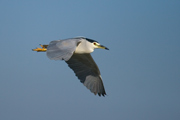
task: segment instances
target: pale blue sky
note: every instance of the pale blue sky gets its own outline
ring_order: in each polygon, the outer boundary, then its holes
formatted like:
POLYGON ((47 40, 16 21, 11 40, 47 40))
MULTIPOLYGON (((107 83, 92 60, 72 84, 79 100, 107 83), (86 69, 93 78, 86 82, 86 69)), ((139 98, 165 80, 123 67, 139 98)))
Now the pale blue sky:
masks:
POLYGON ((141 120, 180 120, 180 22, 180 0, 97 0, 48 0, 50 1, 36 0, 27 1, 19 0, 0 0, 0 53, 1 57, 0 62, 0 119, 3 120, 77 120, 141 120), (109 96, 103 97, 95 96, 81 84, 72 71, 64 61, 57 61, 49 60, 45 53, 38 53, 30 50, 39 46, 39 44, 47 44, 53 40, 70 38, 77 36, 84 36, 96 40, 110 49, 109 51, 103 50, 96 50, 92 55, 100 69, 106 91, 109 96))

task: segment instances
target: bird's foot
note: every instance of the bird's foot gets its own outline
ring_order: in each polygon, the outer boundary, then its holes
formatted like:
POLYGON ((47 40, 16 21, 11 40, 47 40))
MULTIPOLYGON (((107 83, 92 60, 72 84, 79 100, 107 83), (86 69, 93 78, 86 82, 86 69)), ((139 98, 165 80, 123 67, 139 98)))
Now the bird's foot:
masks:
POLYGON ((34 51, 41 52, 46 52, 47 50, 47 46, 49 45, 41 45, 41 44, 40 45, 42 48, 31 49, 34 51))

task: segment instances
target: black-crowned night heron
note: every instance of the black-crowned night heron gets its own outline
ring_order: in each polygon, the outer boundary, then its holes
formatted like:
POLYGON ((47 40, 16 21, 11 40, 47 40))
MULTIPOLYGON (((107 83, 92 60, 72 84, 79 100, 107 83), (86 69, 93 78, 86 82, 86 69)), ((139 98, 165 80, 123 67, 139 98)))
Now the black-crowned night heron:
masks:
POLYGON ((52 60, 64 60, 68 65, 74 72, 78 78, 90 91, 96 95, 97 93, 100 97, 102 94, 102 96, 106 95, 106 94, 101 76, 98 67, 91 56, 90 53, 94 51, 95 48, 99 48, 109 50, 108 48, 104 46, 99 44, 97 41, 90 39, 82 37, 76 37, 78 38, 74 38, 62 40, 51 41, 49 45, 41 45, 42 48, 37 48, 32 50, 34 51, 41 52, 46 52, 47 56, 52 60))

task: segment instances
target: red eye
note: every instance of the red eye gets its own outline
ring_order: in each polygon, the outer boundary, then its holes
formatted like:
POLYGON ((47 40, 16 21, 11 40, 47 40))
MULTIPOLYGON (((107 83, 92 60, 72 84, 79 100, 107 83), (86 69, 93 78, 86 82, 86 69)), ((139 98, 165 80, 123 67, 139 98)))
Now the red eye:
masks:
POLYGON ((96 45, 96 43, 93 44, 96 45))

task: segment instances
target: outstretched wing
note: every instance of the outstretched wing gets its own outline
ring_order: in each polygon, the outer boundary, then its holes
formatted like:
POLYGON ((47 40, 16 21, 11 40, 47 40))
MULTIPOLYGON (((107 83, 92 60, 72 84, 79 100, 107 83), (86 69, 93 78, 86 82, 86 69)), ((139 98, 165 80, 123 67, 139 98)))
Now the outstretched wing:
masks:
POLYGON ((76 48, 81 41, 82 40, 78 39, 74 38, 74 39, 61 40, 51 41, 47 48, 47 49, 46 53, 49 59, 56 60, 65 60, 65 61, 69 60, 76 49, 76 48))
POLYGON ((68 65, 74 72, 80 81, 89 89, 90 89, 91 92, 95 94, 98 94, 99 96, 104 95, 102 96, 106 95, 106 94, 102 80, 99 69, 98 68, 98 67, 94 61, 90 54, 76 54, 74 53, 71 58, 67 61, 66 62, 68 65))

